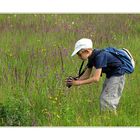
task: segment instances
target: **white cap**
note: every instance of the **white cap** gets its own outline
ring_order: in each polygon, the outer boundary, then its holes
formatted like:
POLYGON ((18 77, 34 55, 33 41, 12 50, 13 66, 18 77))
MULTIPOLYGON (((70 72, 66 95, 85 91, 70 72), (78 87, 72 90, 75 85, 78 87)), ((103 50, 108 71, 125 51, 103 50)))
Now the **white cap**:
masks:
POLYGON ((71 56, 73 56, 82 49, 85 49, 92 48, 92 46, 93 44, 91 39, 85 38, 81 38, 83 39, 78 40, 75 45, 75 49, 71 56))

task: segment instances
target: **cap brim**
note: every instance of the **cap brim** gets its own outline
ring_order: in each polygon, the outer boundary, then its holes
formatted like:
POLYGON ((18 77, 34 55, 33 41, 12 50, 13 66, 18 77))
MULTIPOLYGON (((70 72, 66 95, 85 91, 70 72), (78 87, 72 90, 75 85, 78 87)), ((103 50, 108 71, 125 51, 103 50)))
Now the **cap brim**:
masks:
POLYGON ((78 49, 74 50, 74 51, 71 56, 73 56, 78 53, 81 49, 82 48, 78 49))

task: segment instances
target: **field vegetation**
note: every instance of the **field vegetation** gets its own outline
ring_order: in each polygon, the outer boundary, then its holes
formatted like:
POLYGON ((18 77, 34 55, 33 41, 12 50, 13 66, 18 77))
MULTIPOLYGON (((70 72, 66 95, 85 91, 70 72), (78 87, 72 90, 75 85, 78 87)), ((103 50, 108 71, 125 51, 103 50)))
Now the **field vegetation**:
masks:
POLYGON ((0 17, 0 125, 3 126, 140 126, 140 98, 139 94, 140 88, 140 61, 140 15, 136 14, 1 14, 0 17), (122 48, 124 47, 130 50, 135 58, 136 64, 135 72, 130 75, 126 75, 126 82, 122 97, 118 109, 118 116, 108 113, 101 115, 99 105, 99 97, 102 89, 102 85, 105 78, 104 74, 98 84, 92 84, 79 87, 71 87, 69 90, 65 85, 65 79, 70 75, 76 76, 81 62, 77 57, 70 58, 73 51, 75 42, 79 39, 84 37, 92 39, 95 48, 103 48, 112 45, 118 48, 122 48))

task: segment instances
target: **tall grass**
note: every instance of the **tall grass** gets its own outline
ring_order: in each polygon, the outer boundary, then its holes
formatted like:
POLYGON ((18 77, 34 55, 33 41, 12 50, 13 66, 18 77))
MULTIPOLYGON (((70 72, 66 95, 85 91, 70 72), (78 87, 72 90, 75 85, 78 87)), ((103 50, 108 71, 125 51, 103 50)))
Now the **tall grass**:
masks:
POLYGON ((12 14, 6 15, 0 15, 0 125, 3 126, 139 126, 140 109, 139 84, 140 84, 139 75, 139 49, 140 41, 139 37, 140 33, 140 28, 139 24, 140 20, 140 15, 118 15, 112 14, 108 15, 98 14, 81 14, 30 14, 26 15, 18 14, 12 14), (101 115, 99 110, 99 98, 103 81, 105 77, 104 75, 98 84, 85 85, 80 87, 74 87, 67 89, 64 82, 66 77, 70 75, 76 75, 78 71, 81 62, 77 57, 71 58, 70 56, 73 50, 75 42, 79 39, 84 37, 91 38, 94 43, 94 47, 99 48, 103 48, 111 44, 119 48, 124 47, 129 49, 132 53, 136 61, 136 67, 135 72, 131 75, 126 77, 126 84, 118 109, 118 117, 108 113, 101 115))

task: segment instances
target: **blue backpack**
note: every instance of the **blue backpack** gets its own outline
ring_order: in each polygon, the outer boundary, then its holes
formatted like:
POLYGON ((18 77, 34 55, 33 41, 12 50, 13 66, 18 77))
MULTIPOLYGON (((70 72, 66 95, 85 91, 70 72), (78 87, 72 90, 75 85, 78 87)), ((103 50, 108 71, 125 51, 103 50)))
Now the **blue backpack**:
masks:
POLYGON ((125 71, 127 74, 131 74, 134 70, 135 66, 135 63, 133 58, 131 54, 127 49, 123 48, 124 49, 118 49, 113 47, 109 47, 104 49, 103 50, 110 53, 116 57, 122 62, 123 66, 122 67, 125 71))

